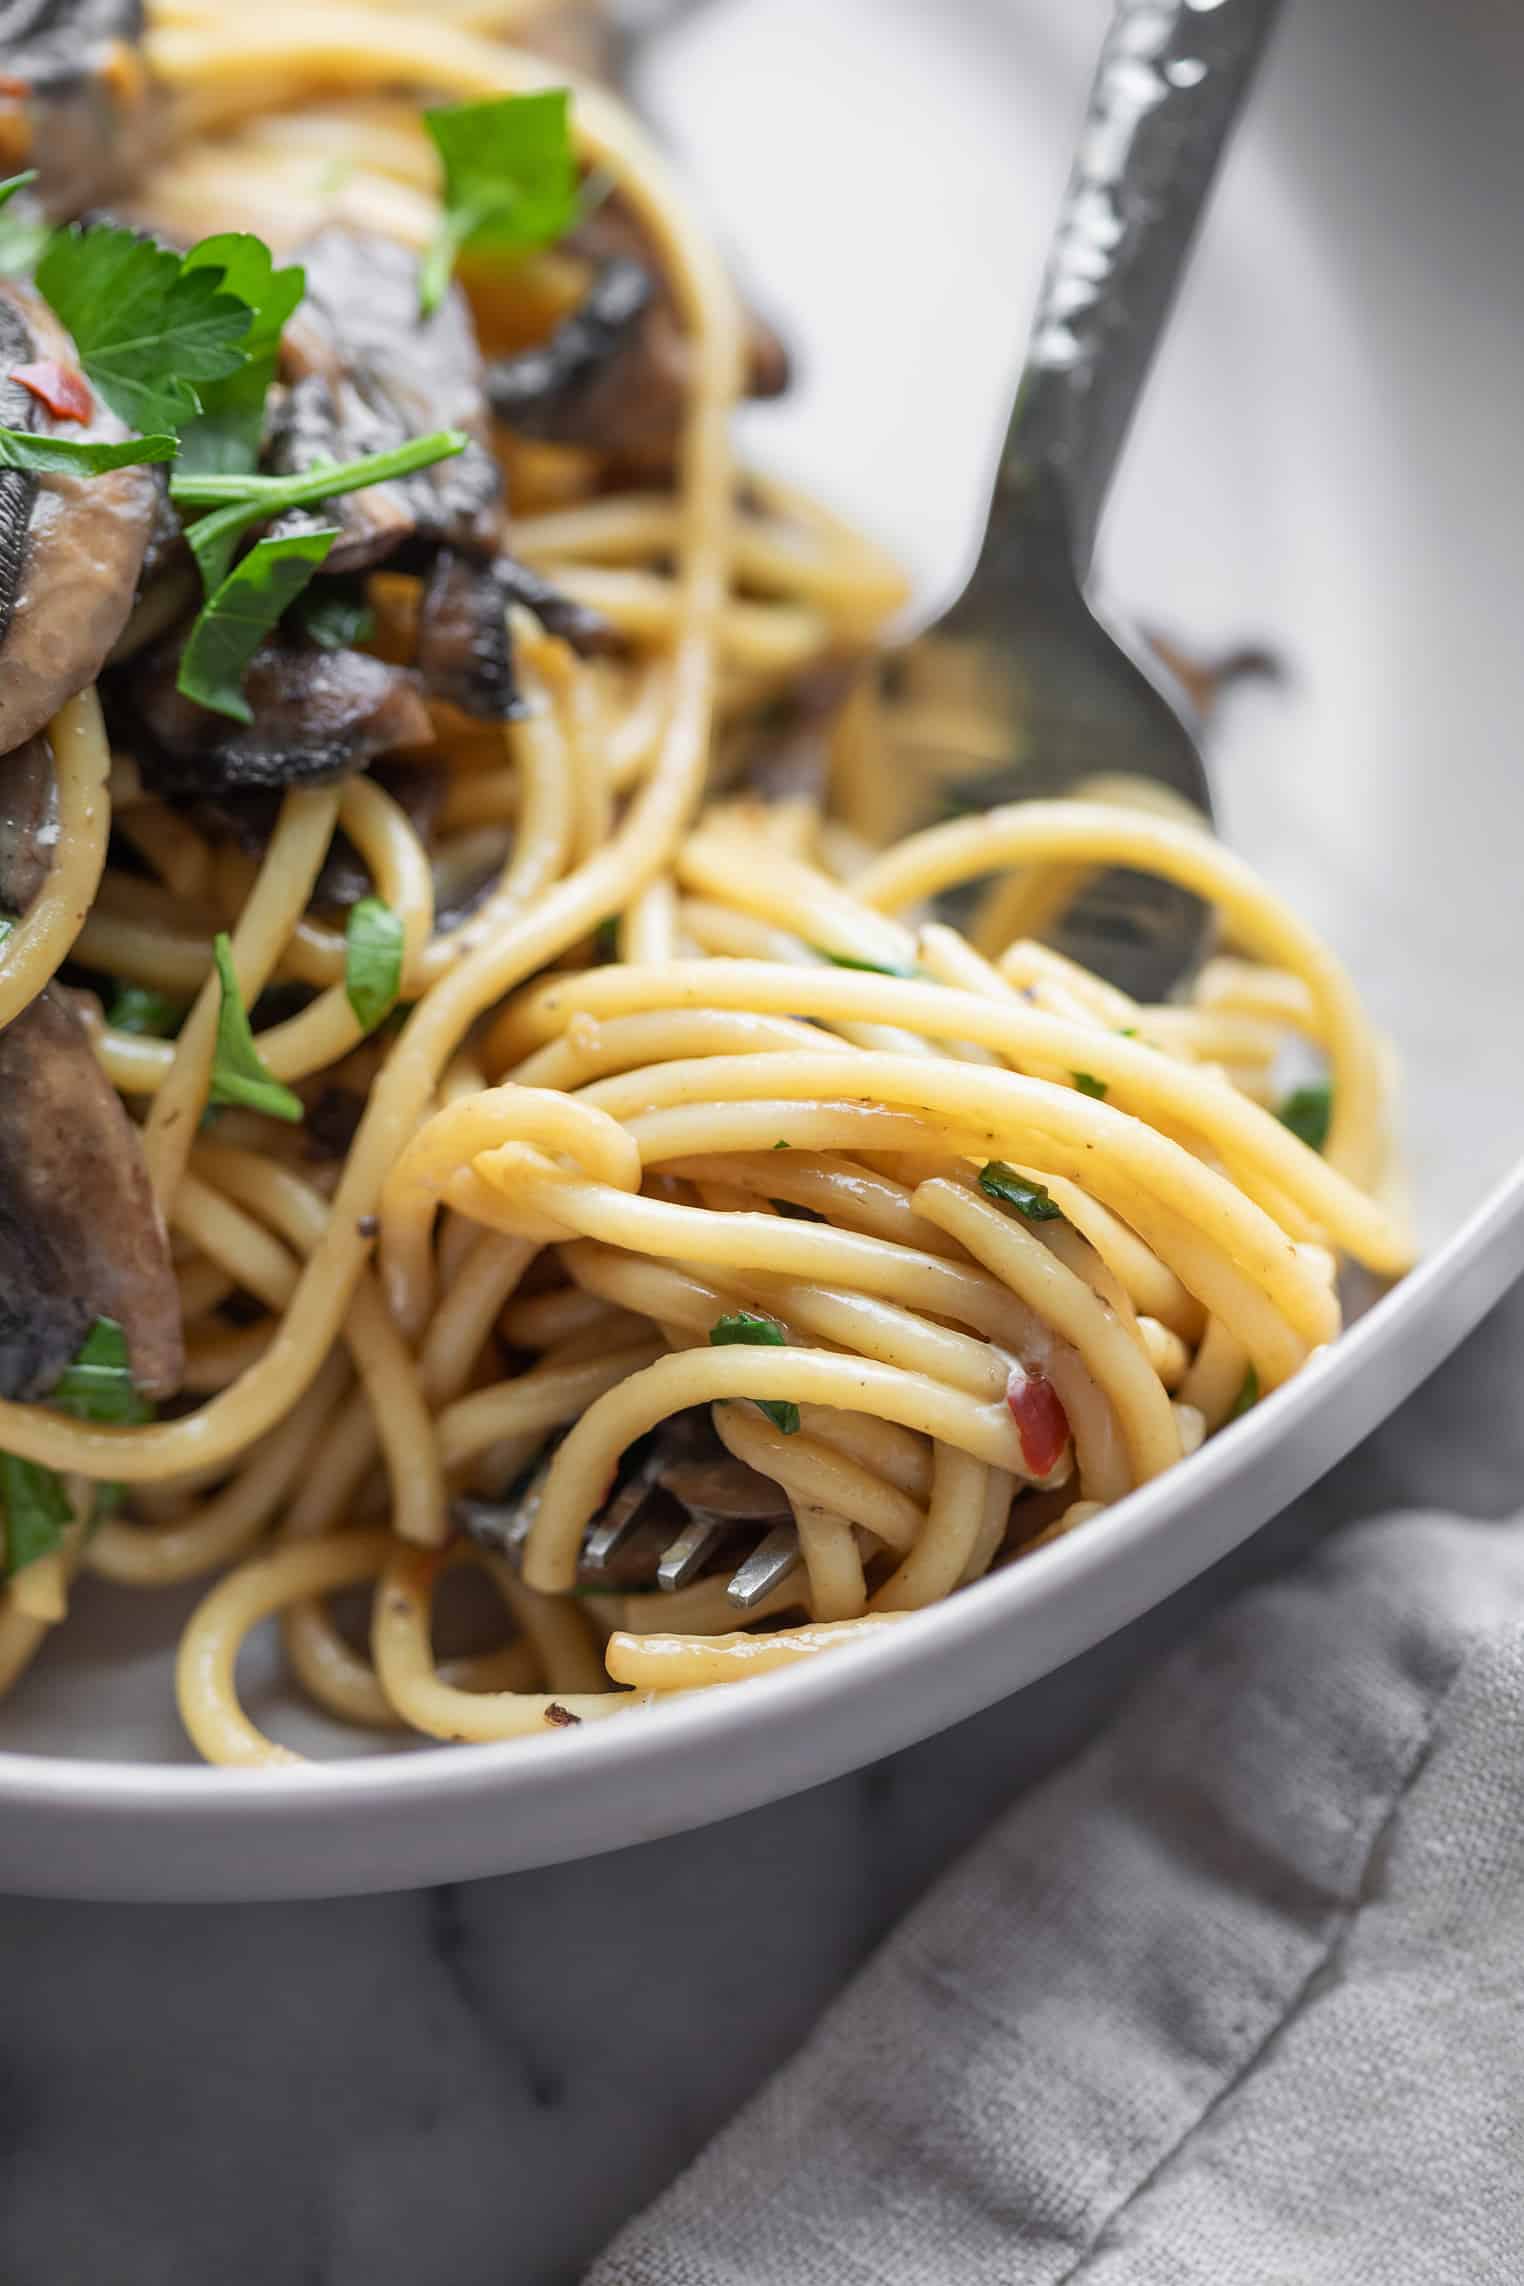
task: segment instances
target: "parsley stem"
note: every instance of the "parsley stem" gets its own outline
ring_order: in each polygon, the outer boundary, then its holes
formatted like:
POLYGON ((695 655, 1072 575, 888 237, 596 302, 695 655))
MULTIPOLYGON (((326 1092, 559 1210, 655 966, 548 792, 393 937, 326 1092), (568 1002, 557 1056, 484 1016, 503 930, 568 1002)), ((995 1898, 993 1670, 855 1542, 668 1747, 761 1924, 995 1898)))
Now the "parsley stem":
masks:
POLYGON ((261 514, 273 515, 291 507, 314 505, 336 496, 411 474, 463 451, 471 440, 464 432, 447 428, 379 453, 346 462, 321 462, 298 475, 278 476, 243 473, 190 472, 171 478, 171 494, 177 505, 192 507, 219 507, 226 504, 257 505, 261 514))
POLYGON ((472 440, 463 432, 448 428, 351 462, 323 463, 298 475, 276 477, 237 473, 189 472, 171 480, 171 497, 179 507, 209 507, 213 511, 186 527, 186 539, 198 563, 208 596, 215 592, 230 572, 238 539, 250 526, 267 522, 293 508, 317 505, 342 494, 403 477, 462 452, 472 440))

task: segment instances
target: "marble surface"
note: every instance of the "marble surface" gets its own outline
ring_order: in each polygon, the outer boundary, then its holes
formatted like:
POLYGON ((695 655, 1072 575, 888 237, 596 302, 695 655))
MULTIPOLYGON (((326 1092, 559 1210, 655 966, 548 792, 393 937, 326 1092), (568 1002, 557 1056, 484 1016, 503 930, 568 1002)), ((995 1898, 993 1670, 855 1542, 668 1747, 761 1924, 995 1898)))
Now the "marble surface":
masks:
POLYGON ((1141 1673, 1220 1599, 1345 1520, 1397 1503, 1506 1514, 1524 1490, 1524 1288, 1519 1288, 1425 1391, 1306 1500, 1227 1563, 1083 1661, 934 1741, 818 1791, 706 1831, 574 1866, 424 1894, 288 1907, 136 1909, 0 1899, 0 1943, 8 1968, 0 2058, 0 2279, 13 2286, 285 2286, 569 2286, 619 2223, 656 2193, 778 2063, 907 1905, 1017 1792, 1075 1749, 1141 1673))

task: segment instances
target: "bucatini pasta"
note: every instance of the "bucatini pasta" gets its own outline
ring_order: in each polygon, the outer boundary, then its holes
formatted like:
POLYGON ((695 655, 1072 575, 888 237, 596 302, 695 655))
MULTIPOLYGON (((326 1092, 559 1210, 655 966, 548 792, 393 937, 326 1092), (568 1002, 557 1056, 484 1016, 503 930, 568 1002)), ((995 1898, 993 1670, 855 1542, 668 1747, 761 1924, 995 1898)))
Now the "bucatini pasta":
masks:
POLYGON ((1301 1369, 1339 1331, 1338 1262, 1399 1274, 1410 1248, 1390 1203, 1382 1049, 1329 949, 1196 822, 1124 799, 1019 803, 880 845, 881 794, 919 693, 886 692, 876 653, 905 596, 896 568, 822 509, 732 461, 732 406, 782 373, 658 152, 614 98, 555 59, 568 27, 546 6, 161 5, 85 53, 4 56, 15 184, 0 215, 0 686, 0 1392, 0 1491, 7 1516, 0 1680, 43 1655, 83 1571, 125 1591, 207 1580, 178 1656, 179 1709, 199 1750, 236 1766, 295 1760, 239 1704, 236 1659, 251 1628, 277 1617, 299 1687, 341 1722, 472 1742, 554 1732, 852 1645, 1094 1519, 1301 1369), (1216 907, 1223 947, 1178 1005, 1140 1005, 1040 941, 1081 882, 1105 866, 1156 873, 1216 907), (52 71, 102 128, 93 166, 30 147, 30 108, 52 71), (150 314, 127 347, 112 311, 130 277, 150 314), (983 884, 967 934, 938 902, 983 884), (1321 1073, 1286 1114, 1287 1057, 1321 1073), (370 1620, 341 1625, 339 1596, 359 1588, 370 1620))

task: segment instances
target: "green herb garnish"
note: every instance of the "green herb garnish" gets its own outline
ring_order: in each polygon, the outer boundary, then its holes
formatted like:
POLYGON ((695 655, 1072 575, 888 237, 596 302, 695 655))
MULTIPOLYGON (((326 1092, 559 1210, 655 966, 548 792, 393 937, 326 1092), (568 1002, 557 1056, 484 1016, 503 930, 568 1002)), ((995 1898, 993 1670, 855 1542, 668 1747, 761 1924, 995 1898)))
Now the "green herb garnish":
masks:
POLYGON ((594 957, 596 962, 604 964, 616 961, 618 956, 618 936, 619 920, 617 915, 608 915, 598 923, 593 934, 594 957))
POLYGON ((466 249, 505 255, 521 254, 560 238, 570 226, 577 212, 577 175, 569 128, 569 93, 559 88, 424 111, 424 123, 440 155, 444 175, 442 216, 420 272, 420 308, 425 317, 439 308, 459 254, 466 249))
MULTIPOLYGON (((783 1347, 788 1345, 782 1325, 768 1317, 747 1310, 722 1315, 711 1327, 708 1338, 712 1347, 737 1345, 783 1347)), ((797 1433, 800 1427, 800 1411, 795 1402, 754 1399, 754 1403, 785 1436, 797 1433)))
POLYGON ((1065 1219, 1062 1210, 1053 1200, 1044 1184, 1027 1181, 1005 1162, 991 1161, 984 1166, 978 1176, 979 1189, 993 1201, 1033 1222, 1065 1219))
MULTIPOLYGON (((153 1407, 139 1394, 132 1380, 123 1330, 113 1319, 97 1318, 72 1362, 60 1377, 47 1401, 52 1408, 79 1420, 115 1426, 138 1426, 154 1418, 153 1407)), ((63 1530, 75 1519, 60 1477, 47 1467, 0 1453, 0 1491, 6 1515, 6 1570, 11 1574, 61 1546, 63 1530)), ((120 1501, 122 1486, 104 1482, 96 1487, 90 1522, 92 1527, 120 1501)))
POLYGON ((183 1023, 186 1011, 183 1005, 150 988, 129 984, 120 988, 106 1013, 106 1023, 113 1029, 135 1035, 167 1039, 175 1035, 183 1023))
POLYGON ((294 1124, 305 1116, 300 1098, 269 1074, 258 1053, 238 983, 228 936, 223 932, 214 937, 213 948, 221 992, 210 1092, 212 1104, 236 1104, 294 1124))
POLYGON ((345 987, 350 1006, 363 1029, 369 1034, 385 1019, 397 1002, 402 974, 404 935, 401 917, 379 897, 363 898, 350 909, 346 929, 345 987))
POLYGON ((1259 1378, 1256 1370, 1252 1364, 1247 1368, 1242 1384, 1226 1417, 1227 1423, 1235 1422, 1249 1412, 1258 1401, 1261 1393, 1259 1378))
MULTIPOLYGON (((0 222, 0 275, 15 275, 31 270, 50 236, 50 225, 40 215, 16 216, 5 214, 0 222)), ((0 182, 0 209, 5 208, 14 195, 38 180, 37 170, 30 169, 0 182)))
POLYGON ((26 470, 40 474, 95 475, 126 466, 164 462, 174 459, 177 447, 173 436, 165 434, 148 435, 115 442, 78 439, 0 428, 0 467, 26 470))
POLYGON ((297 623, 305 637, 325 651, 354 647, 368 641, 375 632, 376 617, 361 588, 338 579, 328 579, 306 591, 297 609, 297 623))
POLYGON ((10 1576, 60 1547, 64 1530, 73 1522, 73 1512, 59 1476, 49 1469, 7 1453, 0 1453, 0 1497, 5 1513, 5 1570, 10 1576))
POLYGON ((238 540, 251 525, 269 521, 294 508, 316 506, 347 493, 408 475, 462 452, 472 440, 462 431, 445 429, 348 463, 320 462, 300 474, 285 476, 190 471, 170 478, 170 494, 177 506, 213 510, 187 527, 186 537, 209 593, 215 591, 230 571, 238 540))
POLYGON ((1078 1090, 1088 1097, 1098 1100, 1104 1100, 1108 1092, 1108 1084, 1088 1072, 1076 1070, 1071 1075, 1078 1090))
POLYGON ((1332 1116, 1332 1090, 1328 1084, 1298 1087, 1278 1106, 1276 1117, 1312 1150, 1322 1151, 1327 1142, 1332 1116))
POLYGON ((787 1150, 791 1147, 787 1138, 778 1138, 771 1147, 774 1151, 787 1150))
POLYGON ((836 953, 823 946, 813 946, 812 950, 833 966, 845 970, 873 973, 901 980, 913 980, 916 972, 914 968, 874 961, 868 959, 836 953))
POLYGON ((139 1426, 153 1418, 153 1408, 138 1392, 132 1380, 125 1336, 119 1323, 104 1316, 96 1320, 76 1356, 50 1393, 47 1403, 77 1419, 116 1426, 139 1426))
POLYGON ((75 225, 52 235, 36 269, 36 285, 74 341, 85 374, 120 418, 147 436, 177 432, 202 410, 196 384, 220 381, 243 367, 253 313, 235 292, 223 290, 223 271, 199 266, 197 248, 183 257, 126 228, 111 224, 75 225))
POLYGON ((241 723, 252 723, 253 713, 242 693, 242 676, 258 646, 319 569, 338 535, 335 527, 259 539, 203 604, 184 646, 177 675, 177 690, 201 706, 241 723))
POLYGON ((247 233, 226 233, 202 240, 183 257, 182 272, 220 271, 222 291, 241 301, 251 313, 251 323, 242 343, 243 363, 221 378, 208 379, 198 392, 202 411, 183 429, 180 468, 205 472, 253 471, 259 458, 267 393, 274 375, 282 329, 304 296, 305 275, 297 264, 276 271, 269 248, 258 237, 247 233))

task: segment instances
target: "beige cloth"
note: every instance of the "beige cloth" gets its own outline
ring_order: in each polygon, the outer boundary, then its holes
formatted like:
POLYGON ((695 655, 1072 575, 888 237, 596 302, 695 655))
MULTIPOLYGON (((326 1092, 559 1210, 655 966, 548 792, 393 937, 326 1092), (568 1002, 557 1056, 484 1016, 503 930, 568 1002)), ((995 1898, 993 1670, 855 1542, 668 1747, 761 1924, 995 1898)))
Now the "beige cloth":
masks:
POLYGON ((1524 2282, 1524 1527, 1405 1515, 1348 1532, 1293 1576, 1243 1597, 1150 1680, 1081 1760, 1013 1809, 890 1938, 793 2061, 596 2265, 587 2286, 1209 2286, 1519 2286, 1524 2282))

